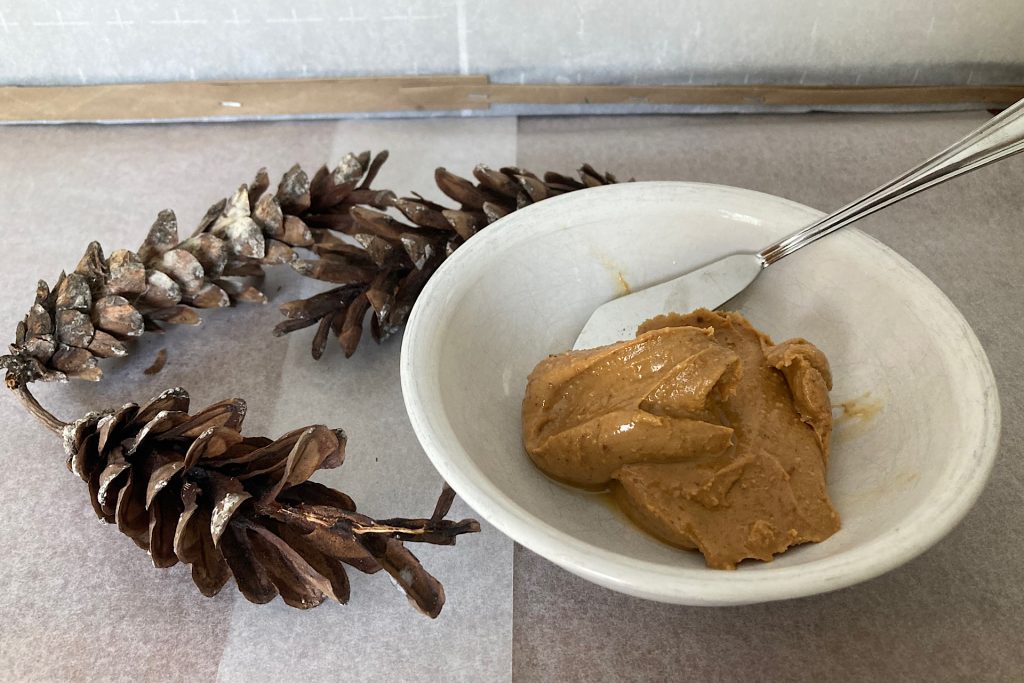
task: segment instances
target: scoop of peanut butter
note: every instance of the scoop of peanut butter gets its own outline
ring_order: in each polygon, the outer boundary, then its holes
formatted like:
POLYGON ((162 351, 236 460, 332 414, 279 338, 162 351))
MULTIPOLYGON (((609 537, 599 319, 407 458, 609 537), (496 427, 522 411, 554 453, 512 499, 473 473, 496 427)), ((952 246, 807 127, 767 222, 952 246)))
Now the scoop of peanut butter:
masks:
POLYGON ((712 568, 734 568, 743 558, 766 560, 794 545, 829 538, 839 527, 839 518, 829 501, 825 481, 831 429, 830 372, 824 353, 802 338, 775 344, 738 313, 720 313, 701 309, 687 315, 660 316, 642 325, 635 339, 596 349, 565 353, 543 360, 530 375, 523 405, 523 440, 530 458, 547 475, 575 486, 597 490, 613 489, 617 501, 635 522, 660 539, 680 547, 699 550, 712 568))

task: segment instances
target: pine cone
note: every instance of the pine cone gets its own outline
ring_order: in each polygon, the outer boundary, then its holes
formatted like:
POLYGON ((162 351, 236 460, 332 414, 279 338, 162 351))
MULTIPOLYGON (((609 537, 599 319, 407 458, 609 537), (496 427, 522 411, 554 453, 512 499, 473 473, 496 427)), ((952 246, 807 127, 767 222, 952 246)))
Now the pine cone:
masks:
POLYGON ((63 429, 68 468, 88 483, 91 503, 98 517, 116 526, 152 556, 155 567, 170 567, 180 561, 192 566, 192 579, 205 596, 217 594, 232 575, 243 595, 252 602, 266 603, 279 594, 287 604, 300 608, 315 607, 328 598, 344 603, 350 595, 344 564, 368 574, 385 569, 404 590, 415 607, 434 618, 444 605, 444 590, 403 544, 403 540, 453 545, 456 535, 480 530, 477 522, 444 520, 454 494, 446 488, 431 519, 392 519, 379 522, 356 512, 355 504, 347 495, 307 479, 318 469, 339 467, 344 459, 345 433, 318 425, 295 430, 273 441, 262 437, 242 437, 239 431, 247 408, 239 398, 220 402, 189 416, 189 395, 181 388, 168 390, 142 407, 130 403, 117 410, 90 414, 63 429))
POLYGON ((280 309, 287 318, 274 329, 277 336, 318 324, 312 347, 313 358, 320 359, 331 331, 337 336, 347 358, 354 353, 360 339, 366 310, 372 307, 371 336, 378 342, 400 330, 407 320, 417 296, 446 257, 486 225, 524 206, 569 191, 618 182, 612 174, 599 174, 588 164, 579 169, 580 181, 555 173, 545 173, 543 180, 527 170, 508 166, 496 171, 482 164, 473 169, 477 184, 438 168, 434 178, 442 192, 460 204, 459 209, 450 209, 419 196, 398 198, 390 191, 372 191, 367 188, 386 158, 386 153, 377 156, 367 167, 368 151, 359 156, 348 155, 338 167, 353 169, 340 190, 324 167, 316 174, 310 188, 310 208, 301 218, 313 228, 315 260, 297 260, 292 265, 300 274, 339 285, 310 298, 286 303, 280 309), (383 212, 394 208, 413 224, 406 224, 383 212), (365 172, 365 178, 357 188, 352 184, 365 172), (333 233, 342 233, 351 239, 341 239, 333 233))
POLYGON ((223 307, 238 302, 266 302, 264 295, 245 278, 262 276, 264 265, 290 264, 300 274, 336 285, 310 298, 281 305, 285 320, 274 329, 277 336, 317 324, 312 353, 320 358, 330 335, 336 336, 347 358, 356 351, 370 309, 370 334, 377 343, 401 329, 426 282, 451 253, 486 225, 517 209, 558 194, 617 181, 611 174, 600 175, 588 164, 579 169, 580 181, 552 172, 541 178, 526 170, 508 166, 497 171, 480 164, 474 170, 475 184, 439 168, 434 175, 439 188, 461 206, 450 209, 419 196, 399 198, 393 192, 369 187, 388 157, 386 150, 371 158, 370 152, 345 155, 332 172, 324 165, 311 178, 297 165, 291 167, 271 194, 267 171, 261 168, 253 182, 211 206, 190 238, 180 241, 175 213, 162 210, 138 251, 117 250, 106 259, 99 244, 93 241, 73 273, 62 274, 52 289, 40 280, 32 309, 18 327, 11 354, 0 359, 12 387, 38 380, 101 379, 100 359, 127 354, 126 341, 169 324, 199 324, 197 309, 223 307), (392 208, 410 221, 409 225, 385 213, 392 208), (295 249, 311 250, 316 258, 300 258, 295 249))
POLYGON ((220 237, 204 232, 179 242, 176 216, 170 211, 161 212, 138 251, 118 250, 105 259, 100 243, 91 242, 74 272, 61 274, 52 290, 45 281, 39 281, 33 306, 17 330, 11 354, 0 361, 9 371, 9 383, 23 384, 37 380, 63 380, 69 377, 97 381, 103 376, 97 359, 126 355, 128 349, 125 342, 150 330, 162 330, 161 323, 198 324, 200 320, 195 308, 225 307, 236 301, 266 301, 265 297, 254 287, 225 276, 258 268, 255 253, 263 259, 263 236, 248 217, 248 201, 244 184, 231 203, 225 201, 210 226, 220 237), (252 229, 241 229, 248 220, 252 229))

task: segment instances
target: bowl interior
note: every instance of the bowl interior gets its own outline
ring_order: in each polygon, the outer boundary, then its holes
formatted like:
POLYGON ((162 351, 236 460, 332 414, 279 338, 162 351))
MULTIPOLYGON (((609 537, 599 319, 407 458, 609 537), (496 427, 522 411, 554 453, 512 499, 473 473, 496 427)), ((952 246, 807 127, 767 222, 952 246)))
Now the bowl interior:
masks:
POLYGON ((700 554, 674 549, 646 536, 601 496, 577 491, 551 481, 532 465, 522 448, 520 411, 527 375, 544 356, 569 349, 592 310, 630 287, 642 288, 736 251, 755 251, 821 214, 786 200, 735 188, 683 183, 636 183, 587 191, 550 200, 508 216, 465 245, 434 278, 417 305, 403 348, 403 386, 414 427, 437 468, 481 515, 521 543, 576 573, 626 592, 674 602, 719 604, 774 599, 834 588, 881 573, 922 551, 955 524, 974 500, 990 468, 999 414, 990 370, 976 338, 952 304, 915 268, 872 238, 848 228, 773 266, 727 308, 738 310, 777 341, 801 335, 818 345, 829 356, 834 376, 833 403, 853 402, 849 416, 837 407, 828 487, 843 528, 826 542, 794 548, 771 563, 743 563, 735 573, 707 570, 700 554))

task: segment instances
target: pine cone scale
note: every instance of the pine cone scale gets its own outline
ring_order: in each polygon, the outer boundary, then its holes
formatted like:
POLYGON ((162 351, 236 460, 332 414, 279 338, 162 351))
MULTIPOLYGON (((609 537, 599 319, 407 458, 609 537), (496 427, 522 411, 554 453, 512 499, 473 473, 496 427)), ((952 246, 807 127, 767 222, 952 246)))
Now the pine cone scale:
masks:
POLYGON ((185 463, 181 460, 170 460, 154 470, 153 474, 149 478, 147 485, 146 498, 146 507, 150 508, 158 494, 168 487, 172 480, 182 471, 185 463))
POLYGON ((289 432, 267 445, 236 457, 230 461, 235 464, 244 465, 244 469, 237 476, 242 480, 267 477, 273 473, 284 468, 289 455, 306 429, 300 429, 289 432))
POLYGON ((95 513, 99 519, 109 523, 114 519, 104 511, 99 501, 99 470, 89 477, 87 481, 90 502, 95 513))
POLYGON ((69 309, 88 312, 92 304, 92 295, 87 281, 82 275, 74 272, 69 275, 62 275, 63 279, 56 289, 57 293, 55 309, 59 311, 69 309))
POLYGON ((117 411, 100 419, 97 425, 99 438, 96 448, 103 452, 115 444, 126 425, 137 417, 139 411, 137 406, 133 404, 127 404, 117 411))
POLYGON ((203 473, 210 485, 211 508, 210 513, 210 534, 215 546, 218 544, 229 524, 242 505, 253 497, 239 481, 212 471, 208 471, 203 473))
POLYGON ((344 493, 314 481, 308 480, 283 491, 278 497, 278 501, 295 506, 320 506, 327 508, 353 512, 357 509, 355 504, 349 496, 344 493))
POLYGON ((178 496, 182 502, 182 510, 176 521, 173 548, 175 554, 181 562, 188 564, 195 563, 200 556, 200 549, 202 537, 201 529, 209 527, 209 519, 206 524, 202 523, 198 499, 199 489, 194 483, 185 483, 181 488, 178 496))
POLYGON ((342 458, 339 454, 343 447, 334 432, 322 426, 313 426, 302 432, 288 455, 279 477, 261 497, 262 502, 274 501, 283 489, 304 482, 318 469, 340 466, 342 458))
POLYGON ((51 334, 54 330, 53 323, 45 308, 36 302, 31 308, 26 319, 26 330, 27 334, 36 337, 51 334))
POLYGON ((216 548, 210 535, 211 515, 209 510, 198 505, 199 488, 187 482, 182 488, 180 495, 182 503, 181 512, 175 527, 172 548, 175 555, 181 562, 191 565, 193 581, 203 595, 210 597, 217 594, 232 576, 223 555, 216 548))
POLYGON ((331 597, 336 601, 343 604, 348 602, 350 595, 350 586, 347 574, 341 561, 335 556, 323 553, 307 541, 305 536, 285 525, 273 524, 269 528, 297 553, 317 573, 329 582, 331 589, 331 597))
POLYGON ((68 458, 67 463, 68 469, 78 476, 84 481, 88 482, 92 478, 94 474, 98 474, 100 463, 99 459, 94 456, 97 451, 99 437, 94 431, 86 437, 79 448, 68 458))
POLYGON ((142 262, 147 262, 169 250, 179 242, 176 216, 173 211, 164 210, 159 212, 158 216, 152 225, 143 243, 137 252, 142 262))
POLYGON ((136 297, 144 293, 147 287, 145 265, 137 255, 130 251, 122 249, 113 252, 108 260, 106 281, 103 285, 103 292, 108 295, 121 295, 130 298, 136 297))
POLYGON ((166 568, 176 565, 179 560, 174 551, 174 542, 177 526, 177 522, 183 510, 181 499, 175 490, 159 489, 155 498, 151 497, 147 487, 147 505, 149 516, 148 536, 149 540, 149 551, 155 567, 160 568, 166 568))
POLYGON ((187 412, 190 405, 190 398, 187 392, 178 386, 167 390, 140 407, 135 420, 142 423, 147 423, 162 412, 187 412))
POLYGON ((295 608, 306 609, 318 606, 329 597, 338 602, 330 582, 306 562, 303 557, 276 535, 264 527, 253 525, 246 530, 253 548, 259 555, 262 565, 266 568, 268 576, 285 603, 295 608))
POLYGON ((129 475, 124 477, 125 482, 118 493, 114 513, 115 522, 119 530, 130 538, 142 549, 149 550, 149 515, 145 505, 145 488, 140 481, 142 474, 132 469, 129 475))
POLYGON ((348 565, 364 573, 370 574, 381 570, 383 566, 355 533, 347 521, 340 519, 332 507, 300 504, 295 510, 286 512, 282 509, 271 506, 266 511, 272 521, 269 527, 286 529, 300 538, 303 546, 348 565), (329 521, 327 526, 321 526, 309 521, 311 517, 329 521), (309 513, 309 518, 303 518, 302 513, 309 513))
POLYGON ((114 518, 118 496, 129 478, 130 465, 123 458, 120 447, 111 453, 108 459, 108 463, 99 474, 99 483, 97 500, 105 515, 114 518))
POLYGON ((278 595, 277 590, 262 563, 255 559, 256 555, 243 527, 232 524, 222 538, 218 549, 234 577, 239 590, 248 601, 258 604, 265 604, 278 595))
POLYGON ((191 439, 197 439, 208 429, 217 427, 239 430, 246 414, 246 404, 240 399, 230 399, 212 405, 162 433, 160 439, 174 439, 178 438, 191 439))
POLYGON ((439 614, 445 598, 443 587, 439 581, 425 571, 419 561, 395 538, 370 537, 363 542, 379 561, 385 570, 407 594, 411 602, 424 613, 433 618, 439 614))
POLYGON ((134 456, 136 452, 148 448, 150 441, 156 440, 158 436, 174 426, 183 424, 189 420, 188 413, 176 411, 161 411, 143 425, 128 446, 127 453, 129 457, 134 456))

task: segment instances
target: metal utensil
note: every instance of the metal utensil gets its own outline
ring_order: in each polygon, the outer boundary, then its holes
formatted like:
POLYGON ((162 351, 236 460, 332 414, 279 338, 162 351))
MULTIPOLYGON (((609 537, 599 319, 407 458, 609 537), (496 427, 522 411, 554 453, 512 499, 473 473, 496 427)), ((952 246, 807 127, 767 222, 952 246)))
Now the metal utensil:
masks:
POLYGON ((995 162, 1024 150, 1024 100, 1021 100, 941 152, 901 175, 851 203, 755 253, 742 253, 730 255, 671 280, 615 299, 599 307, 592 315, 577 338, 574 349, 592 348, 632 337, 640 323, 659 314, 674 312, 684 313, 700 307, 714 308, 720 306, 749 286, 764 269, 805 246, 872 213, 945 181, 995 162))

